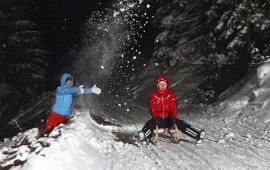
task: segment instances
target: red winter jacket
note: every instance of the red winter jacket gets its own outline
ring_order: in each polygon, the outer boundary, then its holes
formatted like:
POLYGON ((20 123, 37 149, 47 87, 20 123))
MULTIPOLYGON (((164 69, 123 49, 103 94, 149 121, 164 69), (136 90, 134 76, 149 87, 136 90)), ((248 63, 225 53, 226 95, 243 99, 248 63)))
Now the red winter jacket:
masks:
POLYGON ((168 91, 169 83, 166 77, 162 76, 158 76, 156 80, 155 85, 156 91, 151 93, 150 93, 148 101, 149 103, 149 110, 152 116, 152 118, 163 118, 171 117, 175 119, 176 119, 177 105, 175 100, 175 96, 173 92, 168 91), (161 81, 165 81, 167 84, 167 88, 164 90, 160 90, 157 86, 157 84, 161 81))

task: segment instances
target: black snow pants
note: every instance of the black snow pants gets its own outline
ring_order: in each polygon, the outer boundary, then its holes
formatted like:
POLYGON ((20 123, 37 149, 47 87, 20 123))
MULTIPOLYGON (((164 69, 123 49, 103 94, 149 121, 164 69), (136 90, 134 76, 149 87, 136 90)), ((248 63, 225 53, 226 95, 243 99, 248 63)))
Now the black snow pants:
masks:
MULTIPOLYGON (((151 119, 147 121, 145 125, 142 129, 142 130, 144 133, 146 138, 150 138, 153 136, 154 130, 157 124, 158 126, 158 128, 172 128, 174 124, 174 120, 171 118, 170 117, 163 119, 164 118, 151 119)), ((182 120, 176 119, 175 118, 175 122, 176 124, 178 129, 185 134, 197 140, 198 139, 200 138, 200 132, 189 125, 189 124, 182 120)))

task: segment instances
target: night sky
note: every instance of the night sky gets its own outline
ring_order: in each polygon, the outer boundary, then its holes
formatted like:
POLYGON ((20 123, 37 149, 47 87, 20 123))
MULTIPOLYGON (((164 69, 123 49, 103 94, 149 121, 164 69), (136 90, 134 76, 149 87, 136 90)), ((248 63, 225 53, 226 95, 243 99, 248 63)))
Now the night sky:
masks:
MULTIPOLYGON (((101 0, 92 1, 86 0, 52 0, 40 1, 36 0, 36 6, 37 10, 32 19, 37 24, 38 30, 40 30, 42 34, 42 39, 46 45, 48 50, 50 53, 48 57, 49 62, 50 70, 48 70, 50 75, 54 76, 55 73, 59 73, 66 65, 71 65, 74 60, 74 56, 69 55, 71 52, 78 51, 81 46, 81 42, 83 30, 82 26, 92 14, 93 12, 98 11, 104 11, 105 8, 111 8, 112 6, 111 1, 101 0)), ((155 36, 152 26, 149 23, 149 26, 145 28, 146 32, 142 39, 138 39, 138 43, 142 47, 136 47, 146 55, 148 59, 150 59, 153 46, 153 40, 155 36)))
POLYGON ((62 62, 64 56, 67 57, 71 49, 80 46, 80 43, 82 30, 81 26, 94 11, 101 10, 111 5, 108 1, 104 0, 89 1, 89 0, 48 0, 44 1, 36 1, 37 7, 36 13, 33 17, 33 21, 37 24, 38 29, 42 32, 42 38, 47 47, 50 52, 49 59, 49 64, 55 67, 50 70, 54 73, 59 71, 57 68, 58 66, 63 67, 62 62), (51 70, 55 68, 57 70, 51 70))

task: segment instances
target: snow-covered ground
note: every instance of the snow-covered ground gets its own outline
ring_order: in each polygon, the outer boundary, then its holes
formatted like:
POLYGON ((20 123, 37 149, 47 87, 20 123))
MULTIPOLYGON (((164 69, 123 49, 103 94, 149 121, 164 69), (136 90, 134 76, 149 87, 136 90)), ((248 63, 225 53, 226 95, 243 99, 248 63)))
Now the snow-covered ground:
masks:
MULTIPOLYGON (((139 169, 156 169, 160 170, 197 169, 270 169, 270 127, 269 100, 270 92, 270 63, 266 63, 258 68, 257 72, 252 73, 233 87, 224 92, 219 98, 228 98, 221 103, 209 108, 202 105, 193 105, 192 110, 186 105, 191 105, 196 97, 192 96, 192 92, 201 82, 203 78, 197 74, 200 65, 195 62, 191 65, 181 69, 175 68, 169 71, 165 69, 161 71, 155 63, 145 64, 145 69, 141 75, 132 77, 135 86, 130 88, 131 100, 121 100, 120 98, 108 97, 106 110, 101 111, 90 104, 94 102, 79 100, 85 109, 75 109, 69 123, 58 125, 49 136, 37 138, 38 129, 34 128, 15 136, 0 143, 0 169, 31 170, 71 170, 112 169, 118 170, 139 169), (171 83, 169 88, 175 92, 180 112, 178 118, 185 120, 197 129, 206 129, 207 135, 202 144, 196 145, 192 139, 182 134, 180 144, 175 144, 161 137, 157 145, 138 146, 138 144, 133 142, 133 138, 143 125, 150 117, 147 110, 147 96, 153 89, 153 83, 156 75, 162 72, 167 75, 171 83)), ((120 48, 119 44, 125 44, 132 36, 136 37, 138 33, 132 29, 126 32, 120 26, 119 22, 126 23, 129 17, 134 15, 135 25, 142 28, 146 24, 138 21, 132 10, 143 4, 141 0, 138 5, 132 2, 123 3, 120 1, 114 5, 116 9, 112 11, 116 22, 111 22, 111 16, 97 23, 99 30, 103 30, 101 36, 106 32, 111 38, 114 46, 107 46, 107 39, 95 44, 105 47, 105 54, 100 55, 100 48, 98 48, 98 60, 103 61, 101 66, 89 56, 94 48, 87 46, 85 57, 92 60, 87 63, 84 58, 78 64, 82 70, 76 70, 80 73, 84 72, 88 73, 82 65, 83 63, 87 66, 91 63, 98 68, 93 72, 99 72, 101 81, 105 77, 101 75, 110 73, 111 58, 111 53, 116 53, 119 58, 128 57, 123 54, 118 54, 120 48)), ((134 56, 129 60, 134 60, 142 54, 131 46, 138 56, 134 56)), ((147 10, 151 6, 146 4, 147 10)), ((144 14, 148 20, 147 13, 144 14)))
MULTIPOLYGON (((97 169, 269 169, 270 165, 268 160, 270 159, 269 153, 270 149, 269 132, 265 131, 259 132, 255 128, 246 126, 242 123, 239 124, 226 122, 216 118, 207 119, 203 118, 190 121, 190 123, 198 127, 207 129, 208 136, 202 145, 195 145, 193 140, 181 134, 182 141, 178 144, 175 144, 164 141, 160 141, 157 146, 153 145, 139 147, 134 145, 117 141, 116 137, 111 131, 124 131, 123 127, 98 125, 90 117, 89 112, 85 111, 76 111, 75 116, 71 119, 71 123, 67 125, 61 125, 52 132, 49 137, 45 137, 34 139, 38 129, 33 129, 7 140, 1 150, 1 166, 6 166, 17 162, 24 161, 26 162, 11 168, 17 170, 21 169, 25 170, 48 169, 54 170, 97 169)), ((128 131, 132 131, 131 127, 128 131)), ((142 124, 137 125, 142 127, 142 124)))
POLYGON ((130 110, 124 109, 106 114, 99 114, 87 109, 75 110, 70 123, 58 126, 49 136, 43 137, 36 139, 37 129, 32 129, 6 140, 1 144, 0 157, 0 164, 3 169, 29 170, 44 169, 56 170, 107 169, 179 169, 270 169, 270 147, 269 108, 268 103, 270 94, 269 87, 270 64, 267 63, 258 68, 257 74, 252 74, 235 87, 230 88, 226 93, 233 93, 230 98, 218 105, 207 109, 203 114, 199 113, 205 107, 197 107, 197 112, 187 112, 177 116, 199 129, 203 128, 207 131, 207 136, 203 143, 199 145, 194 144, 194 140, 182 134, 180 144, 175 144, 170 142, 165 138, 161 138, 157 145, 139 146, 130 142, 129 135, 124 134, 136 134, 137 131, 142 128, 143 124, 148 118, 146 106, 130 106, 130 110), (99 115, 99 121, 94 117, 99 115))

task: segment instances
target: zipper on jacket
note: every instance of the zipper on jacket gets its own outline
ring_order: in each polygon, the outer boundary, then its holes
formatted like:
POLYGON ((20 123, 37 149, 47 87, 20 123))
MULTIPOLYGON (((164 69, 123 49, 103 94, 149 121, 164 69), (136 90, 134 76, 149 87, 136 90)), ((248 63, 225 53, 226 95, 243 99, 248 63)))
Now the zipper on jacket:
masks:
POLYGON ((162 101, 163 113, 163 120, 164 118, 164 97, 162 95, 162 101))

